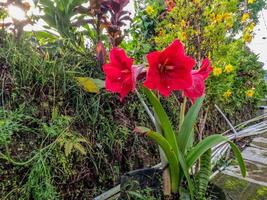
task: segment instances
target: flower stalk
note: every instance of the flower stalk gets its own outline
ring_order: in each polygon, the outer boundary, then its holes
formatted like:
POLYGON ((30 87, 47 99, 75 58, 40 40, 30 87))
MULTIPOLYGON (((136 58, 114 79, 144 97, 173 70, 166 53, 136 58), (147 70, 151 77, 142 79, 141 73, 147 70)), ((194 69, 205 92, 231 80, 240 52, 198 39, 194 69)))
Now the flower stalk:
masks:
POLYGON ((182 125, 184 121, 186 107, 187 99, 184 95, 183 99, 183 103, 182 101, 180 108, 179 123, 179 130, 181 130, 182 125))
POLYGON ((163 177, 164 193, 166 195, 174 194, 180 196, 179 191, 186 190, 190 195, 191 200, 195 199, 194 193, 195 189, 191 176, 189 172, 199 159, 204 154, 212 148, 223 141, 229 142, 238 160, 243 176, 246 170, 243 159, 238 148, 224 137, 220 135, 215 135, 208 137, 194 145, 194 130, 205 95, 205 81, 213 70, 208 59, 204 59, 199 70, 192 70, 196 63, 194 59, 185 54, 184 47, 179 40, 175 40, 172 44, 162 51, 151 52, 147 55, 148 69, 143 71, 145 65, 133 65, 134 60, 128 57, 123 49, 113 48, 110 54, 110 63, 104 65, 103 69, 106 76, 106 89, 112 92, 119 93, 122 101, 130 92, 135 92, 148 115, 155 128, 156 132, 144 127, 135 128, 135 130, 155 141, 160 146, 160 153, 161 163, 164 167, 168 165, 167 170, 164 170, 163 177), (179 130, 175 130, 168 116, 159 99, 161 95, 168 97, 175 91, 181 91, 184 97, 180 107, 179 130), (150 109, 136 88, 136 82, 143 79, 138 76, 146 72, 146 78, 142 88, 144 93, 153 109, 150 109), (186 113, 187 98, 191 100, 192 104, 186 113), (186 187, 182 183, 187 182, 186 187))

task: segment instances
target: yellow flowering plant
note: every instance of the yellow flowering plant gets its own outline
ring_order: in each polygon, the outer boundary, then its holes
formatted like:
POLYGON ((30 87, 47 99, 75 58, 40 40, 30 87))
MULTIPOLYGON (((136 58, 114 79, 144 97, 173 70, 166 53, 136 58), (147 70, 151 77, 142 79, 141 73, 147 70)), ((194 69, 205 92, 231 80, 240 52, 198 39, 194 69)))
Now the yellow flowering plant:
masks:
POLYGON ((248 4, 252 4, 256 2, 256 0, 248 0, 248 4))
POLYGON ((250 20, 250 14, 248 13, 244 13, 242 16, 242 23, 248 22, 247 21, 249 18, 250 20))
POLYGON ((224 91, 224 95, 223 93, 224 98, 228 98, 232 96, 232 92, 229 88, 225 93, 224 91))
POLYGON ((246 96, 249 97, 253 97, 255 93, 255 88, 253 88, 246 91, 246 96))
POLYGON ((218 67, 215 67, 213 71, 213 75, 216 76, 220 76, 221 75, 223 71, 222 72, 222 68, 218 67))
MULTIPOLYGON (((134 32, 138 31, 134 39, 130 44, 137 46, 140 51, 149 51, 163 48, 177 37, 185 44, 186 52, 195 58, 199 62, 206 56, 211 60, 214 67, 213 73, 207 84, 207 104, 210 104, 203 112, 203 119, 207 111, 213 108, 214 103, 224 107, 224 111, 231 117, 235 110, 242 112, 244 105, 255 102, 255 108, 257 104, 257 98, 264 96, 265 87, 263 76, 264 72, 261 68, 261 64, 258 61, 257 56, 250 52, 245 45, 253 39, 253 33, 257 20, 256 16, 260 9, 264 7, 264 0, 258 0, 251 4, 249 4, 246 10, 238 0, 216 0, 212 1, 204 0, 203 1, 185 0, 173 1, 176 5, 168 12, 162 5, 162 1, 145 0, 144 9, 149 5, 153 5, 153 8, 158 11, 158 15, 152 19, 139 15, 136 19, 140 20, 138 26, 134 28, 134 32), (255 94, 252 98, 247 98, 246 91, 255 86, 255 94), (243 24, 241 23, 244 13, 248 13, 244 17, 247 21, 243 24), (141 41, 142 46, 139 47, 140 43, 136 41, 141 41), (149 24, 146 29, 143 25, 149 24), (225 97, 229 97, 226 102, 225 97)), ((137 53, 131 55, 141 62, 144 58, 137 53)), ((212 117, 208 115, 207 120, 212 117)))
POLYGON ((146 11, 147 15, 152 16, 156 14, 156 12, 154 8, 150 5, 148 5, 145 10, 145 13, 146 11))
POLYGON ((224 72, 229 73, 233 72, 234 71, 234 67, 230 64, 229 64, 225 66, 224 71, 224 72))
POLYGON ((213 103, 226 106, 226 112, 234 113, 229 104, 236 104, 235 109, 243 110, 242 106, 250 101, 256 101, 255 98, 248 99, 245 94, 248 88, 255 87, 255 84, 251 84, 250 78, 254 79, 260 86, 257 91, 265 87, 263 79, 263 72, 260 68, 260 64, 252 53, 246 49, 245 44, 251 42, 253 38, 253 33, 257 20, 256 15, 259 8, 263 6, 262 0, 257 1, 249 5, 246 10, 238 0, 218 0, 210 1, 204 0, 197 3, 193 0, 188 1, 187 0, 176 1, 176 5, 171 12, 167 13, 166 19, 157 23, 156 33, 154 39, 155 44, 160 48, 164 46, 177 37, 184 42, 188 53, 189 53, 200 61, 206 54, 212 60, 214 68, 212 76, 207 85, 207 97, 212 107, 213 103), (254 75, 250 77, 246 75, 246 71, 250 72, 254 71, 254 75), (228 97, 229 101, 225 101, 225 97, 228 97), (255 63, 251 66, 252 60, 255 63), (242 34, 240 38, 240 31, 242 34), (194 18, 191 17, 193 14, 194 18))

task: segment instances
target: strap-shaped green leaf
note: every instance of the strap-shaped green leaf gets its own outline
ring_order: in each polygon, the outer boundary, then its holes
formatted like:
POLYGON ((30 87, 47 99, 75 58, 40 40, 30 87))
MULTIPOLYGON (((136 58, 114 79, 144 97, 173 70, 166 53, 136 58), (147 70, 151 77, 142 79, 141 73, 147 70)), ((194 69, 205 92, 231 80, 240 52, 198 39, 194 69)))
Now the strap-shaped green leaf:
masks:
POLYGON ((239 149, 236 145, 227 138, 221 135, 213 135, 206 138, 198 144, 188 153, 187 160, 187 165, 190 169, 198 159, 207 151, 214 146, 223 142, 228 142, 230 145, 238 161, 241 172, 244 177, 246 176, 246 167, 243 158, 239 149))
POLYGON ((153 92, 146 88, 144 88, 144 91, 146 95, 153 107, 156 113, 160 123, 161 127, 162 128, 164 132, 164 136, 170 144, 174 150, 176 155, 178 155, 178 144, 176 138, 175 132, 173 131, 172 126, 168 117, 160 102, 153 92))
POLYGON ((188 148, 190 148, 190 144, 192 144, 193 143, 189 141, 193 141, 194 133, 193 129, 195 124, 200 110, 205 97, 203 95, 202 97, 198 99, 195 103, 189 110, 186 115, 180 131, 180 132, 177 137, 180 150, 183 152, 181 153, 185 153, 188 148))
POLYGON ((246 166, 243 159, 242 155, 239 149, 232 141, 228 141, 229 145, 230 143, 231 148, 234 153, 234 154, 238 161, 241 172, 243 177, 246 177, 247 173, 246 166))
POLYGON ((164 152, 167 159, 169 163, 170 174, 171 180, 171 189, 173 193, 177 193, 178 191, 180 180, 179 174, 180 176, 179 164, 178 159, 172 147, 166 139, 160 134, 156 132, 150 131, 145 135, 154 140, 160 146, 164 152))
MULTIPOLYGON (((179 162, 182 168, 182 171, 179 172, 183 173, 187 181, 190 194, 191 198, 191 199, 195 199, 193 198, 194 196, 194 187, 191 179, 189 173, 189 169, 191 168, 188 168, 186 161, 181 151, 179 149, 178 158, 179 162)), ((180 179, 182 177, 181 175, 180 179)), ((180 180, 179 181, 180 183, 180 180)))

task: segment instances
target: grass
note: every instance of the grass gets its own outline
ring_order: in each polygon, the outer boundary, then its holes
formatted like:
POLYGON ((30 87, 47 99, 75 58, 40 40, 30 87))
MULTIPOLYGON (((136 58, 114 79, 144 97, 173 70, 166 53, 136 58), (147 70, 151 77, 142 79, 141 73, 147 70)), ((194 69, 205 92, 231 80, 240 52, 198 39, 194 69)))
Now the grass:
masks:
MULTIPOLYGON (((152 155, 156 150, 154 146, 131 133, 137 122, 147 123, 147 117, 135 97, 129 97, 125 106, 119 102, 118 98, 105 92, 98 94, 88 94, 77 85, 74 76, 84 76, 104 78, 101 69, 97 68, 93 54, 89 51, 81 52, 75 52, 67 47, 55 52, 51 55, 46 50, 29 44, 30 39, 26 37, 18 44, 8 37, 1 42, 0 57, 0 67, 6 65, 4 75, 10 77, 10 83, 8 87, 5 81, 0 92, 2 109, 3 113, 9 112, 8 116, 13 117, 18 109, 22 116, 17 120, 10 120, 14 123, 9 126, 10 131, 2 129, 0 138, 7 137, 3 140, 7 141, 12 160, 4 159, 0 166, 0 176, 4 178, 1 184, 0 194, 8 199, 52 199, 63 198, 68 199, 72 198, 77 199, 90 198, 113 186, 118 180, 121 174, 130 170, 141 167, 147 164, 156 164, 157 156, 147 159, 147 155, 152 155), (25 129, 18 129, 14 135, 16 122, 25 129), (59 138, 64 138, 63 145, 60 145, 59 138), (20 164, 30 159, 24 166, 20 164), (78 144, 74 142, 83 140, 78 144), (10 171, 5 176, 6 171, 10 171)), ((0 144, 0 150, 5 149, 4 145, 0 144)), ((3 155, 9 154, 5 150, 3 155)))

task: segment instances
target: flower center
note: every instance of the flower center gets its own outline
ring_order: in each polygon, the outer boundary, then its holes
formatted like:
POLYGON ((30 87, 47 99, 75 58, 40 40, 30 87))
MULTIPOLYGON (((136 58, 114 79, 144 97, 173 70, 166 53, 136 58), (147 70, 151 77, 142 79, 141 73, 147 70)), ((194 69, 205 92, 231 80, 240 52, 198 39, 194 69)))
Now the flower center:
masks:
POLYGON ((126 74, 130 73, 130 70, 129 69, 125 69, 121 71, 122 74, 126 74))
POLYGON ((168 65, 162 64, 164 65, 160 64, 159 65, 159 70, 162 74, 163 73, 167 71, 172 71, 174 68, 174 66, 168 65))
POLYGON ((172 71, 175 67, 169 64, 168 65, 169 59, 167 58, 164 62, 163 64, 159 64, 159 69, 161 73, 167 72, 168 71, 172 71))

